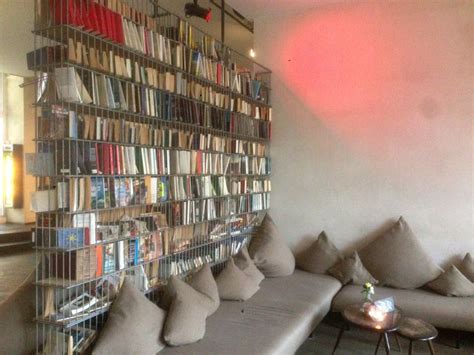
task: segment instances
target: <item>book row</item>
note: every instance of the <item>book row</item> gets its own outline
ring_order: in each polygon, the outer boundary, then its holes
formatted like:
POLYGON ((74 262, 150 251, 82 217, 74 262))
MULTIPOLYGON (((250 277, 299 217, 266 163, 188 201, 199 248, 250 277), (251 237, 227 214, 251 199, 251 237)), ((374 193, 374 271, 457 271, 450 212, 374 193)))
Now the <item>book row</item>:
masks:
POLYGON ((186 98, 207 104, 209 109, 216 108, 225 109, 257 119, 271 121, 271 107, 264 107, 253 104, 240 97, 233 97, 213 91, 211 87, 207 87, 195 82, 187 82, 180 73, 174 74, 167 72, 158 74, 156 70, 151 70, 153 85, 147 86, 126 81, 110 76, 83 69, 77 69, 71 65, 54 68, 54 75, 58 99, 67 102, 90 104, 106 108, 132 112, 165 119, 169 119, 173 112, 171 110, 172 106, 169 101, 178 97, 186 98), (177 95, 170 97, 169 92, 177 95))
POLYGON ((40 152, 35 154, 29 168, 38 176, 65 175, 169 175, 181 174, 212 175, 266 175, 271 174, 271 159, 267 157, 260 157, 221 153, 210 153, 200 150, 182 150, 123 145, 108 143, 101 143, 78 141, 59 141, 42 144, 37 148, 40 152))
POLYGON ((176 254, 163 257, 163 252, 160 232, 154 232, 145 237, 117 241, 104 244, 99 244, 92 247, 64 252, 54 252, 47 254, 45 272, 49 279, 55 280, 56 285, 72 281, 77 282, 92 280, 121 271, 132 270, 137 267, 141 268, 154 264, 150 271, 146 282, 141 282, 145 292, 150 286, 149 279, 165 279, 174 274, 184 274, 206 263, 214 263, 225 259, 239 250, 245 241, 245 236, 236 240, 231 236, 221 240, 217 240, 198 246, 190 251, 179 252, 176 254), (160 266, 163 270, 159 273, 160 266))
MULTIPOLYGON (((148 56, 219 85, 229 88, 234 91, 250 96, 255 99, 260 98, 260 81, 250 78, 250 72, 246 69, 238 69, 237 65, 233 63, 228 67, 218 58, 219 54, 215 46, 215 41, 211 39, 205 39, 204 52, 197 48, 188 46, 184 44, 171 41, 160 33, 160 30, 166 33, 171 31, 162 28, 158 30, 153 30, 146 26, 137 23, 116 12, 112 11, 97 4, 81 4, 77 6, 74 1, 66 0, 54 0, 51 5, 53 24, 69 24, 84 29, 88 32, 101 34, 107 38, 148 56), (101 20, 98 25, 94 25, 97 21, 97 11, 101 20)), ((83 48, 77 49, 77 44, 72 43, 71 53, 78 57, 82 57, 84 52, 83 48)))
POLYGON ((245 214, 237 215, 221 220, 203 222, 195 224, 172 227, 168 227, 168 220, 167 213, 151 212, 132 217, 125 215, 116 220, 111 220, 95 213, 87 213, 74 215, 71 223, 64 223, 64 227, 42 227, 37 229, 36 245, 40 248, 70 250, 127 239, 142 238, 148 238, 151 233, 160 233, 162 253, 166 255, 180 251, 186 251, 187 248, 225 237, 230 234, 234 235, 244 229, 252 227, 258 220, 257 214, 245 214))
POLYGON ((135 122, 117 118, 100 117, 86 114, 80 114, 57 105, 53 105, 51 110, 43 110, 42 115, 38 117, 38 134, 41 139, 59 139, 66 138, 105 141, 142 145, 151 145, 159 147, 204 150, 239 154, 265 156, 266 151, 266 145, 261 143, 203 133, 180 129, 157 126, 151 123, 135 122))

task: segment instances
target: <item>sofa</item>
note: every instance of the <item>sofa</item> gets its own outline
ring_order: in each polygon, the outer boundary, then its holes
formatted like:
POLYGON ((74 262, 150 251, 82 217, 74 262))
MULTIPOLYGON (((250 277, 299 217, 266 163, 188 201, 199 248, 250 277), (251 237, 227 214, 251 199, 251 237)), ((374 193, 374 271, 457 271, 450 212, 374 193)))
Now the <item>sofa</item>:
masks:
MULTIPOLYGON (((339 312, 348 304, 362 302, 361 286, 350 285, 342 286, 338 280, 328 275, 314 274, 296 269, 292 275, 278 278, 266 278, 260 285, 260 290, 247 302, 222 301, 218 310, 207 319, 206 334, 203 340, 193 344, 177 347, 167 347, 159 354, 207 354, 211 353, 228 354, 290 354, 296 351, 321 321, 330 311, 339 312)), ((409 290, 396 289, 385 287, 376 287, 377 298, 393 296, 405 315, 424 319, 437 327, 474 332, 474 297, 445 297, 423 289, 409 290)), ((3 335, 0 339, 0 354, 30 354, 35 352, 34 300, 35 295, 31 276, 10 298, 0 305, 0 328, 3 335)))

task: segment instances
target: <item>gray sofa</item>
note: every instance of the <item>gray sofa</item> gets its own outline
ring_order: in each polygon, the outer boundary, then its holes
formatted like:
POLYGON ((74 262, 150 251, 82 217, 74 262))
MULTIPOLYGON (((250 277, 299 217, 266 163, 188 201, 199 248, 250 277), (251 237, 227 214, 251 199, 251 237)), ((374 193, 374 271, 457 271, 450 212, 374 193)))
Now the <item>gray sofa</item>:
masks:
POLYGON ((294 274, 286 277, 268 278, 262 281, 259 291, 251 298, 245 302, 222 301, 218 310, 206 320, 206 334, 203 340, 193 344, 179 347, 167 347, 158 354, 263 354, 291 354, 295 352, 330 310, 332 300, 341 287, 341 283, 335 278, 325 275, 317 275, 295 269, 294 274))
MULTIPOLYGON (((474 297, 449 297, 437 294, 431 291, 420 289, 397 289, 385 287, 376 287, 376 299, 393 296, 398 307, 402 309, 403 315, 422 319, 437 327, 442 328, 474 332, 474 297)), ((342 288, 334 298, 332 304, 332 310, 339 312, 343 310, 347 305, 361 302, 361 286, 351 285, 347 285, 342 288)))
MULTIPOLYGON (((197 343, 179 347, 166 347, 160 354, 249 354, 290 354, 295 352, 329 311, 340 311, 348 304, 361 302, 361 286, 348 285, 341 288, 341 283, 331 276, 316 274, 295 270, 294 275, 277 278, 268 278, 262 281, 260 290, 247 302, 237 302, 223 301, 217 311, 207 319, 205 338, 197 343)), ((474 297, 447 297, 423 290, 404 290, 381 287, 376 287, 376 298, 393 296, 405 315, 424 319, 437 327, 474 332, 474 297)), ((31 276, 18 290, 15 294, 0 306, 0 330, 9 338, 0 337, 0 354, 30 354, 35 348, 34 303, 34 289, 31 276)))

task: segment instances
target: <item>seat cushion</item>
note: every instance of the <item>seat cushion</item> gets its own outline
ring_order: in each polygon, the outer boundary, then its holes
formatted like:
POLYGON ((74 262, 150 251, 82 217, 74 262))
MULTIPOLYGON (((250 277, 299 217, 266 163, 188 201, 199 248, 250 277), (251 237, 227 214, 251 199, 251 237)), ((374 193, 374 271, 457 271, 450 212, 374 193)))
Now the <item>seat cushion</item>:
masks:
POLYGON ((260 285, 260 290, 246 302, 223 301, 217 311, 207 319, 206 335, 200 342, 177 348, 165 348, 159 354, 243 354, 291 354, 295 352, 330 309, 331 300, 341 287, 339 280, 327 275, 317 275, 298 270, 294 274, 285 277, 264 279, 260 285))
MULTIPOLYGON (((385 287, 376 287, 374 299, 381 299, 386 297, 393 296, 396 304, 400 308, 405 316, 421 319, 437 327, 460 330, 470 331, 474 331, 474 298, 470 297, 449 297, 440 295, 433 292, 421 289, 408 290, 404 289, 397 289, 385 287)), ((363 298, 360 286, 348 285, 343 287, 333 300, 332 309, 339 312, 343 310, 347 305, 362 302, 363 298)))

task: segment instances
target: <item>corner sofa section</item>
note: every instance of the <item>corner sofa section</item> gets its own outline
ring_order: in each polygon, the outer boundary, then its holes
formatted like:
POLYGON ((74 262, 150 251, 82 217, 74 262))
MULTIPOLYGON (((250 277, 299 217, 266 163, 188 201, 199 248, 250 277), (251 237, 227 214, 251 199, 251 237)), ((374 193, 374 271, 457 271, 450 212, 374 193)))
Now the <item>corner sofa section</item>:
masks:
POLYGON ((178 347, 166 347, 160 354, 272 354, 294 354, 330 310, 332 300, 341 287, 341 283, 336 279, 327 275, 318 275, 299 270, 295 270, 294 274, 285 277, 267 278, 260 283, 260 290, 251 298, 244 302, 222 301, 218 310, 207 319, 206 334, 203 340, 189 345, 178 347))

